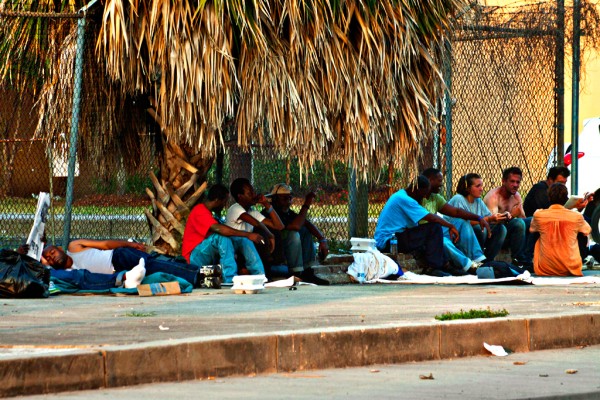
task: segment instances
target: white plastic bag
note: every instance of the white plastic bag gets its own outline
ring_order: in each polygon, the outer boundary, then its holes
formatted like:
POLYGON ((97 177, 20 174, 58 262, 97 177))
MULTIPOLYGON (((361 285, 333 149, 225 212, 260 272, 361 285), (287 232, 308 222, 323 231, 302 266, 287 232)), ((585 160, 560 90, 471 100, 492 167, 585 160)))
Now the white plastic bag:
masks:
POLYGON ((402 271, 396 262, 376 249, 370 249, 365 252, 357 253, 353 253, 354 261, 348 268, 348 273, 352 276, 360 283, 368 282, 394 274, 402 275, 402 271))

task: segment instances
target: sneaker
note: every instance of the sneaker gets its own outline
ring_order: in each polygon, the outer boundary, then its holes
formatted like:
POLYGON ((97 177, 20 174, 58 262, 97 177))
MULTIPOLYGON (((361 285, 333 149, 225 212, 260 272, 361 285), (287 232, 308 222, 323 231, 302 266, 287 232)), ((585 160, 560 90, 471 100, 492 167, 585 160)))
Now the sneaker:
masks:
POLYGON ((316 276, 313 269, 311 268, 307 268, 300 274, 299 278, 300 278, 305 282, 312 283, 318 285, 327 285, 331 284, 327 280, 320 278, 316 276))
POLYGON ((49 294, 52 295, 61 293, 61 290, 57 287, 55 286, 54 282, 49 282, 49 286, 48 291, 49 289, 49 294))
POLYGON ((220 289, 222 284, 221 279, 220 277, 205 277, 202 282, 200 286, 202 288, 220 289))
POLYGON ((209 265, 201 266, 198 273, 206 277, 222 277, 222 268, 220 264, 217 264, 213 265, 209 265))
POLYGON ((516 259, 512 259, 512 264, 516 266, 521 268, 521 269, 533 272, 534 268, 533 267, 533 263, 529 261, 520 261, 516 259))
POLYGON ((483 265, 483 263, 482 262, 472 261, 472 263, 468 270, 467 269, 467 274, 476 275, 477 275, 477 269, 483 265))

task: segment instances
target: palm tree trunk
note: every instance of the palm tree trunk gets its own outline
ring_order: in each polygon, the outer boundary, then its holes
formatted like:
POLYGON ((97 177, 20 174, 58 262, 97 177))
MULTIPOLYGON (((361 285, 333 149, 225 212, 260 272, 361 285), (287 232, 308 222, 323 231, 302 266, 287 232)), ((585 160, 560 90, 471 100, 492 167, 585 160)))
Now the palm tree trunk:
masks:
POLYGON ((161 128, 162 148, 159 177, 150 171, 150 178, 153 184, 152 190, 147 187, 146 191, 152 202, 152 211, 145 210, 151 233, 149 249, 160 253, 172 255, 179 255, 186 221, 192 208, 196 205, 206 188, 206 176, 214 160, 204 158, 188 146, 181 146, 168 141, 170 128, 164 126, 160 117, 153 109, 148 109, 149 113, 158 123, 161 128))

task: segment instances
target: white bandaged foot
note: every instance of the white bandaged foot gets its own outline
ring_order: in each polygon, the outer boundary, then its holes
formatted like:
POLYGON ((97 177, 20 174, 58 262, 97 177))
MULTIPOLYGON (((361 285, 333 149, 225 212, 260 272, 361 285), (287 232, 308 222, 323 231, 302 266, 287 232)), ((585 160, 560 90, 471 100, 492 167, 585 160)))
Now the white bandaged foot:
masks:
POLYGON ((141 258, 138 265, 133 268, 129 271, 126 272, 125 276, 126 278, 124 284, 124 288, 135 288, 140 285, 141 281, 144 279, 146 272, 145 266, 145 262, 143 258, 141 258))

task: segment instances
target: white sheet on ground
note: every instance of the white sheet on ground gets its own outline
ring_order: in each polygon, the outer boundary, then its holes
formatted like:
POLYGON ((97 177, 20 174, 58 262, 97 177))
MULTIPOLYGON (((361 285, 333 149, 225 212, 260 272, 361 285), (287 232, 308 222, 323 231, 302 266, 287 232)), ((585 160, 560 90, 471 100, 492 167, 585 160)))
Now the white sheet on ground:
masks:
POLYGON ((516 277, 489 279, 480 279, 473 275, 441 277, 435 277, 426 275, 422 275, 407 271, 395 281, 380 279, 376 279, 370 283, 414 284, 490 284, 514 281, 521 281, 536 285, 558 285, 581 284, 600 284, 600 276, 566 277, 532 277, 528 272, 516 277))

